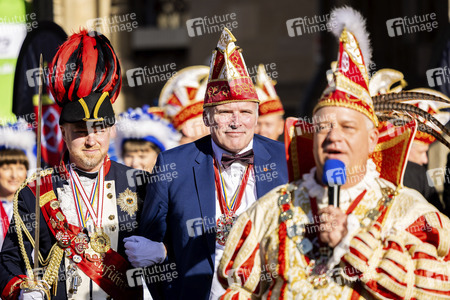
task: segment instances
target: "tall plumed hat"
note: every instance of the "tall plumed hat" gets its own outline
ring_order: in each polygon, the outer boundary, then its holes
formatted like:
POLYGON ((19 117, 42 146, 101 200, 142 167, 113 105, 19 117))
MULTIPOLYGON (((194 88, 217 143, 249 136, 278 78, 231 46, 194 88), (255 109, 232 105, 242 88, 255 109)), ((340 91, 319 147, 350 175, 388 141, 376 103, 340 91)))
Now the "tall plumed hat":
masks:
POLYGON ((228 29, 224 28, 219 40, 216 48, 213 52, 211 59, 211 65, 206 92, 204 102, 204 107, 212 106, 234 102, 240 102, 247 101, 259 103, 258 97, 251 78, 248 73, 241 49, 235 45, 236 39, 228 29))
MULTIPOLYGON (((373 161, 381 177, 397 185, 402 185, 404 173, 411 144, 417 132, 426 132, 450 148, 450 144, 446 139, 450 134, 448 129, 428 111, 427 104, 437 106, 441 112, 450 106, 450 100, 435 93, 420 91, 401 91, 406 84, 402 73, 391 69, 383 69, 379 71, 369 80, 366 65, 369 65, 370 51, 362 17, 351 8, 345 7, 334 10, 331 14, 339 20, 333 31, 340 33, 340 47, 338 61, 332 63, 332 74, 328 74, 329 84, 314 111, 326 106, 340 106, 350 108, 360 112, 367 116, 376 126, 379 132, 378 142, 374 150, 369 156, 373 161), (360 24, 356 28, 351 24, 360 24), (422 105, 425 109, 418 107, 422 105)), ((286 156, 288 161, 289 180, 297 180, 314 166, 313 151, 313 139, 314 125, 299 119, 289 118, 286 120, 285 137, 286 156)))
POLYGON ((331 13, 331 17, 330 22, 333 34, 339 39, 339 49, 337 63, 332 66, 332 75, 328 82, 328 86, 323 93, 318 103, 314 109, 314 113, 319 109, 326 106, 335 106, 351 108, 364 114, 373 122, 375 126, 378 126, 378 121, 374 111, 372 100, 369 91, 369 85, 368 66, 370 65, 372 53, 370 46, 369 36, 366 30, 365 20, 360 13, 349 7, 335 8, 331 13))
POLYGON ((148 107, 144 106, 143 108, 129 109, 125 112, 119 115, 116 126, 117 130, 117 135, 115 139, 115 146, 118 157, 122 157, 122 147, 124 142, 128 140, 143 140, 151 142, 155 145, 162 151, 178 146, 181 135, 173 126, 169 121, 158 116, 148 112, 148 107))
POLYGON ((203 110, 203 104, 206 87, 207 79, 209 72, 209 67, 197 65, 185 68, 177 72, 174 76, 170 78, 164 86, 160 94, 159 101, 159 107, 164 109, 165 116, 169 119, 177 130, 180 130, 187 121, 194 118, 202 116, 203 110))
POLYGON ((275 83, 268 75, 263 64, 259 64, 258 68, 255 87, 258 97, 260 101, 259 110, 259 116, 262 116, 271 114, 284 115, 284 111, 283 106, 279 97, 276 92, 275 87, 275 83))
POLYGON ((17 149, 22 150, 25 154, 27 158, 29 163, 30 169, 34 169, 36 166, 36 135, 34 131, 26 120, 22 119, 18 119, 16 123, 8 124, 0 127, 0 150, 7 149, 17 149))
POLYGON ((108 126, 114 124, 115 120, 112 104, 116 100, 121 88, 122 80, 119 60, 109 40, 104 35, 83 30, 79 33, 73 34, 59 49, 49 67, 49 87, 58 105, 62 107, 60 123, 84 121, 107 121, 108 126))

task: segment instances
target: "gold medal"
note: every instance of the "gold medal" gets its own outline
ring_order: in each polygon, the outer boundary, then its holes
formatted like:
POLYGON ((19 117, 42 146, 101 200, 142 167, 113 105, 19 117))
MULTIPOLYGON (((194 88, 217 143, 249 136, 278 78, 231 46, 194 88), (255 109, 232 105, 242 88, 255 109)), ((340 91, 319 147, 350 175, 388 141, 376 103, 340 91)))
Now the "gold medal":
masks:
POLYGON ((234 223, 237 219, 237 215, 226 215, 222 214, 217 221, 216 226, 216 242, 221 245, 224 246, 234 223))
POLYGON ((100 230, 95 232, 91 234, 90 239, 90 244, 92 249, 98 253, 105 253, 109 250, 111 246, 111 242, 109 237, 104 231, 100 229, 100 230))

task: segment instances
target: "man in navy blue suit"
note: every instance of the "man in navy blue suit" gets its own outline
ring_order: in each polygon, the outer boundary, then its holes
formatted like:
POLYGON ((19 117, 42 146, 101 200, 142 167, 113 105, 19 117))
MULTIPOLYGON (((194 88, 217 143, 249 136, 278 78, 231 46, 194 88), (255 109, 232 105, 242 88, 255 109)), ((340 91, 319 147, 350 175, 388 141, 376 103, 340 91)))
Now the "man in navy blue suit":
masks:
MULTIPOLYGON (((287 170, 283 144, 254 134, 257 122, 259 102, 251 79, 248 75, 242 55, 234 43, 236 38, 225 28, 211 60, 211 66, 205 98, 203 117, 206 126, 210 128, 211 134, 194 142, 164 152, 159 155, 151 181, 147 189, 147 197, 143 208, 140 232, 146 239, 139 237, 126 238, 126 252, 131 263, 140 267, 160 262, 165 258, 167 263, 176 265, 177 278, 164 283, 164 298, 169 299, 217 299, 225 292, 219 283, 215 274, 225 245, 226 239, 235 219, 259 198, 278 185, 288 182, 287 170), (166 180, 162 173, 177 171, 177 177, 166 180), (158 241, 163 241, 166 249, 161 249, 158 241)), ((153 297, 157 298, 156 293, 152 292, 153 297)))

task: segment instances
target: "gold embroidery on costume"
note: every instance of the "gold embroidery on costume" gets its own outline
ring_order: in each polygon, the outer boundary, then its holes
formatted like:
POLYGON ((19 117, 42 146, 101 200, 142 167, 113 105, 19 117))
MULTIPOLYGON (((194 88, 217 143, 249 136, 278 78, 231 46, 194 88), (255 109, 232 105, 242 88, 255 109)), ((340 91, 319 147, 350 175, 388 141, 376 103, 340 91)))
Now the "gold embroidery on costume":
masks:
POLYGON ((41 196, 40 197, 39 203, 40 207, 44 206, 47 203, 52 200, 56 198, 54 191, 50 191, 41 196))

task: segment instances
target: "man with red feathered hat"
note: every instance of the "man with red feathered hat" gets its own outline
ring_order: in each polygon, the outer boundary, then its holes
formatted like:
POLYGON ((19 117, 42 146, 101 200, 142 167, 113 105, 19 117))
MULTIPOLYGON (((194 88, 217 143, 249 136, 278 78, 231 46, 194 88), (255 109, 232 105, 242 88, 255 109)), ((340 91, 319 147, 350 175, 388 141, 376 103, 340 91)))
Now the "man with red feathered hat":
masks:
POLYGON ((59 49, 50 66, 50 89, 56 101, 62 108, 59 123, 67 149, 58 168, 40 171, 40 227, 39 249, 34 249, 35 223, 35 206, 37 187, 36 174, 30 177, 20 188, 14 200, 13 229, 7 234, 0 257, 0 285, 2 299, 107 299, 142 298, 142 286, 129 286, 126 273, 131 267, 126 258, 123 239, 133 234, 137 228, 137 215, 140 202, 145 198, 145 187, 132 179, 134 170, 110 160, 107 155, 110 139, 114 132, 115 115, 112 104, 118 96, 121 86, 121 77, 119 61, 108 39, 104 35, 84 30, 71 36, 59 49), (39 252, 39 266, 41 270, 32 269, 35 250, 39 252))
MULTIPOLYGON (((370 60, 370 50, 363 17, 351 8, 336 8, 331 14, 336 25, 333 31, 339 39, 339 54, 327 87, 313 112, 313 124, 307 124, 300 120, 286 120, 288 168, 292 182, 273 189, 239 217, 230 234, 217 272, 220 281, 227 290, 221 299, 446 299, 450 296, 450 244, 448 240, 450 221, 416 191, 402 186, 402 178, 410 147, 421 115, 429 117, 425 111, 404 102, 422 97, 423 101, 444 99, 427 94, 409 93, 370 97, 367 67, 370 60), (393 111, 409 118, 407 123, 397 127, 385 121, 393 111)), ((426 118, 448 135, 449 131, 433 119, 426 118)))
POLYGON ((240 48, 235 45, 236 39, 226 27, 222 33, 216 49, 213 53, 204 103, 203 119, 211 134, 191 143, 160 153, 154 169, 159 171, 154 172, 147 190, 148 197, 144 202, 140 232, 144 237, 131 237, 125 244, 130 262, 137 267, 147 266, 152 261, 166 256, 164 252, 156 255, 151 243, 163 240, 167 250, 167 259, 170 264, 174 263, 178 276, 164 286, 164 299, 217 299, 224 291, 217 280, 215 273, 229 232, 236 218, 259 198, 274 187, 287 181, 287 172, 283 144, 254 134, 257 118, 259 101, 251 79, 248 74, 240 48), (172 180, 165 180, 161 177, 172 170, 177 170, 177 177, 172 180))

